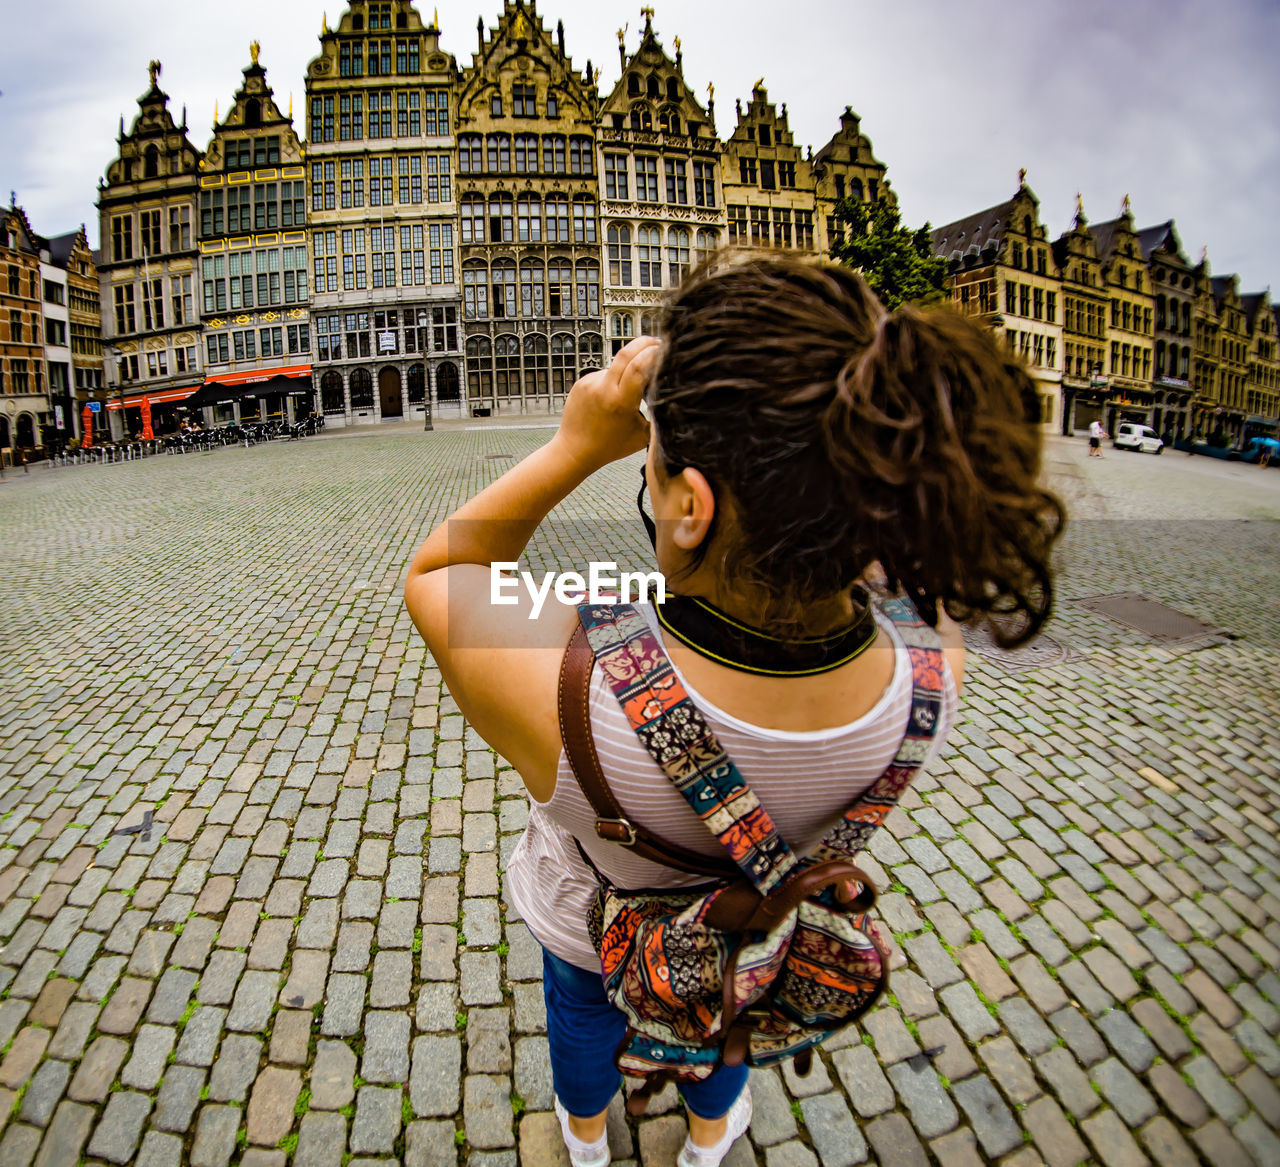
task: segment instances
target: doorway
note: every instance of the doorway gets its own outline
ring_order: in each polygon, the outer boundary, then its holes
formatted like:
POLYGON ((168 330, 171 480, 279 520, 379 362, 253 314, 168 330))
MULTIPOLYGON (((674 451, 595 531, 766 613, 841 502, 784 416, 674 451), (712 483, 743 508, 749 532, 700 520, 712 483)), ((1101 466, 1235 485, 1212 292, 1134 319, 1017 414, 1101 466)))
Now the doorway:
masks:
POLYGON ((399 370, 391 366, 386 366, 380 371, 378 380, 381 411, 382 418, 399 417, 403 416, 403 405, 401 391, 401 379, 399 370))

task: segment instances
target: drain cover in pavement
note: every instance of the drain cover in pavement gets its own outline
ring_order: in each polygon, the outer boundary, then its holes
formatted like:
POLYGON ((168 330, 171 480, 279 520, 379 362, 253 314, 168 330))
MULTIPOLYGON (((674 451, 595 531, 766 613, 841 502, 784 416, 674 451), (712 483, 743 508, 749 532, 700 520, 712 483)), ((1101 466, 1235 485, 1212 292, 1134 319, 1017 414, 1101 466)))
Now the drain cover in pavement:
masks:
POLYGON ((1076 654, 1066 646, 1047 635, 1041 634, 1029 643, 1012 649, 1001 648, 997 643, 990 623, 963 626, 963 632, 966 648, 1009 672, 1019 672, 1063 663, 1076 658, 1076 654))
POLYGON ((1140 594, 1128 593, 1081 598, 1074 601, 1079 605, 1168 645, 1176 644, 1224 634, 1224 630, 1140 594))

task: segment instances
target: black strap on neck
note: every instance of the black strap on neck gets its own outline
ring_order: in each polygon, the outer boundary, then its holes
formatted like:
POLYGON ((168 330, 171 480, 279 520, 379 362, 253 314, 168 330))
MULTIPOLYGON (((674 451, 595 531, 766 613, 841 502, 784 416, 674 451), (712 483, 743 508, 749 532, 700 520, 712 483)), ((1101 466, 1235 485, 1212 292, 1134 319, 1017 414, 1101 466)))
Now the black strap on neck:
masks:
POLYGON ((877 627, 870 601, 865 591, 859 588, 854 591, 854 602, 860 606, 859 614, 847 628, 823 637, 790 639, 778 637, 743 623, 701 598, 668 593, 665 602, 655 607, 659 622, 665 631, 702 656, 739 671, 768 676, 801 676, 825 673, 847 664, 868 649, 877 636, 877 627))

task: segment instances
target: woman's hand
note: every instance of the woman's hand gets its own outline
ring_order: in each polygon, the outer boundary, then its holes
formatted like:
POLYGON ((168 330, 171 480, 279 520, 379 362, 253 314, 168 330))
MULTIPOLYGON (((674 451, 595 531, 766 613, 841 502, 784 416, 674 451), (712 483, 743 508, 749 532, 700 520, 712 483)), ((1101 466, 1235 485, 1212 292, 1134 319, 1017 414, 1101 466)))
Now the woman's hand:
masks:
POLYGON ((609 463, 644 449, 649 441, 649 425, 639 408, 650 380, 660 349, 658 338, 643 336, 631 341, 618 352, 607 369, 586 374, 575 383, 567 399, 555 440, 585 473, 591 473, 609 463))

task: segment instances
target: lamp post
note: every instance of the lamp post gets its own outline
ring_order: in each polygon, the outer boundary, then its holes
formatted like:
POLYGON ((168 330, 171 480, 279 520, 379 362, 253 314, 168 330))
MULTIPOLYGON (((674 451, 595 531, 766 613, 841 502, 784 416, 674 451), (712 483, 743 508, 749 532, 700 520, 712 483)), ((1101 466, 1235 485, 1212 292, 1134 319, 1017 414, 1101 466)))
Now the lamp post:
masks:
MULTIPOLYGON (((424 416, 424 432, 431 432, 433 428, 430 380, 427 363, 424 358, 423 364, 424 416)), ((429 324, 430 319, 425 311, 419 310, 417 314, 417 321, 419 329, 419 347, 425 357, 430 347, 424 343, 425 331, 429 324)))

